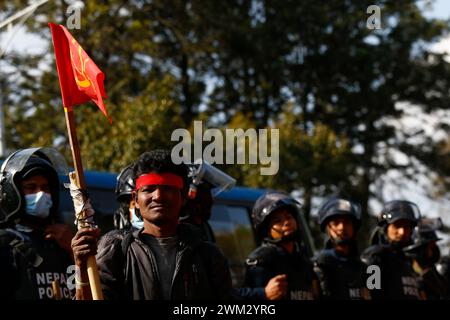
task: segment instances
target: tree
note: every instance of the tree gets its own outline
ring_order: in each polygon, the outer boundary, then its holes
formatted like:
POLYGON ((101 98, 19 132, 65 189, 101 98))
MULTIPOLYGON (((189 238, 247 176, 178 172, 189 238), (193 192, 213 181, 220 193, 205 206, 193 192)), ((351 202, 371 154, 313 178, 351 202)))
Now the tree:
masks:
POLYGON ((180 107, 174 100, 170 98, 174 83, 174 78, 169 76, 161 81, 149 83, 144 93, 123 103, 121 108, 112 108, 111 116, 113 120, 113 125, 109 125, 103 114, 95 107, 76 111, 79 115, 78 119, 81 144, 81 153, 85 155, 84 162, 87 167, 93 169, 117 172, 137 159, 141 153, 154 149, 165 148, 170 149, 174 143, 170 141, 171 134, 174 130, 183 126, 183 122, 180 116, 180 107))
MULTIPOLYGON (((446 158, 432 156, 441 146, 434 143, 434 147, 411 143, 410 135, 425 137, 423 132, 401 132, 391 121, 402 118, 406 112, 400 105, 416 105, 424 113, 448 109, 450 68, 442 55, 431 52, 429 45, 440 39, 450 30, 446 22, 424 18, 415 0, 377 1, 381 11, 381 30, 367 29, 367 8, 374 3, 368 0, 356 1, 329 0, 317 6, 317 1, 234 0, 225 2, 209 1, 130 1, 108 0, 101 3, 86 2, 82 14, 82 28, 72 33, 105 73, 111 114, 120 119, 136 104, 144 112, 148 86, 172 78, 170 88, 162 95, 179 114, 185 128, 192 126, 192 120, 203 119, 210 127, 279 128, 281 134, 280 149, 281 159, 279 176, 267 178, 259 175, 257 166, 235 166, 226 169, 245 184, 278 188, 302 188, 306 213, 310 211, 312 196, 336 192, 348 194, 362 204, 364 220, 368 221, 369 199, 377 197, 376 187, 380 176, 394 169, 406 176, 415 176, 410 167, 416 162, 435 172, 441 181, 447 180, 446 158), (404 164, 385 150, 403 151, 412 161, 404 164)), ((37 75, 29 74, 40 57, 21 59, 19 68, 24 72, 19 81, 6 82, 15 101, 8 103, 9 136, 16 147, 39 143, 64 144, 61 122, 47 116, 59 114, 59 92, 54 65, 37 75), (40 123, 31 135, 25 123, 40 123)), ((88 160, 89 166, 100 168, 117 168, 129 160, 122 157, 126 145, 115 145, 109 151, 106 142, 114 141, 121 131, 114 129, 101 129, 93 120, 101 116, 76 115, 83 124, 79 135, 90 137, 82 148, 86 151, 96 140, 92 137, 110 137, 103 141, 95 160, 88 160)), ((29 29, 49 39, 48 20, 64 23, 66 4, 62 1, 55 1, 39 11, 40 17, 28 22, 29 29)), ((10 14, 25 1, 14 1, 0 5, 0 9, 10 14)), ((170 123, 173 115, 166 110, 158 123, 170 123)), ((144 117, 136 117, 134 126, 146 126, 144 117)), ((164 146, 170 137, 159 136, 157 140, 164 146)), ((148 103, 155 107, 160 95, 148 103)), ((363 233, 370 227, 365 223, 363 233)), ((44 56, 51 57, 50 49, 44 56)))

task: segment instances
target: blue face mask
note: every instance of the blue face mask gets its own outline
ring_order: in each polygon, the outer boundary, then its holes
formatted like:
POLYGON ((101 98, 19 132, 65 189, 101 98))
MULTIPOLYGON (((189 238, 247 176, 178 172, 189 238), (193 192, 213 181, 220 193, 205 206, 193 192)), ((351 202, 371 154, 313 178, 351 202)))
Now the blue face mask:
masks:
POLYGON ((144 226, 144 221, 136 216, 135 212, 135 208, 131 208, 133 209, 130 209, 131 213, 131 223, 134 228, 138 229, 142 229, 144 226))
POLYGON ((25 210, 27 214, 44 219, 48 217, 50 213, 50 209, 53 204, 52 199, 50 194, 42 191, 34 194, 29 194, 25 195, 26 206, 25 210))

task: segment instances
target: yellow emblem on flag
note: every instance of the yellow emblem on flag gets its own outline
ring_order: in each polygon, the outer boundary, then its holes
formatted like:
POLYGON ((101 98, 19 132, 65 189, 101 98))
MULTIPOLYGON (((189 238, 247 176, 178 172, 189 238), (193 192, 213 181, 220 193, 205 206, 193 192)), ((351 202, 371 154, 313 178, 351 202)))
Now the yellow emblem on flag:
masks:
MULTIPOLYGON (((77 43, 75 39, 72 39, 72 44, 76 44, 78 47, 78 55, 80 63, 79 67, 75 62, 71 49, 70 52, 73 67, 76 72, 75 73, 75 79, 79 87, 86 88, 91 86, 91 81, 85 72, 86 67, 86 63, 90 60, 87 57, 83 62, 82 54, 82 50, 81 46, 77 43), (78 68, 81 67, 81 70, 78 68), (78 77, 81 76, 81 79, 78 77)), ((95 92, 95 87, 94 90, 95 92)))

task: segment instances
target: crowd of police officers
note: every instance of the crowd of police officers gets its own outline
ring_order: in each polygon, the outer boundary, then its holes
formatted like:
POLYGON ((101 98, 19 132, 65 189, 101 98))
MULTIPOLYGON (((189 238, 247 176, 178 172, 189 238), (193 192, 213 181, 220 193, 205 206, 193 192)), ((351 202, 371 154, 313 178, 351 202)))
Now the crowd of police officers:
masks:
MULTIPOLYGON (((302 205, 287 193, 270 190, 260 197, 253 207, 252 218, 255 230, 262 244, 252 252, 245 261, 246 271, 245 280, 241 287, 233 289, 232 297, 239 299, 266 300, 303 300, 320 299, 324 300, 417 299, 448 299, 450 278, 449 258, 440 256, 436 231, 440 226, 431 220, 421 217, 419 209, 415 203, 403 200, 394 200, 385 204, 379 215, 378 224, 371 237, 371 245, 361 252, 358 248, 356 238, 361 222, 361 208, 355 201, 338 197, 332 197, 323 202, 318 211, 318 222, 326 237, 325 247, 312 260, 306 255, 301 235, 302 231, 299 219, 302 205)), ((58 175, 64 161, 61 155, 51 148, 32 148, 17 151, 4 161, 0 174, 0 280, 2 284, 1 297, 8 299, 61 299, 74 297, 69 288, 70 278, 68 273, 73 263, 70 241, 74 235, 70 227, 56 223, 60 183, 58 175)), ((106 247, 108 242, 124 239, 129 232, 138 233, 144 226, 144 222, 136 207, 132 194, 135 189, 135 180, 131 164, 122 170, 117 179, 116 194, 119 207, 114 217, 115 230, 104 235, 99 242, 99 247, 106 247)), ((191 191, 180 213, 180 223, 195 226, 200 232, 203 241, 214 242, 214 236, 208 222, 213 202, 211 191, 215 185, 206 180, 192 184, 191 176, 191 191)))

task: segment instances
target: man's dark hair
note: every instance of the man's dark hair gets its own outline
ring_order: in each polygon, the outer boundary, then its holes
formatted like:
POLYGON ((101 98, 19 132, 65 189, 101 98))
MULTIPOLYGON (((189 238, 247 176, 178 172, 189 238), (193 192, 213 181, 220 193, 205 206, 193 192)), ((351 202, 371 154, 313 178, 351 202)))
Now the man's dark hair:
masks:
POLYGON ((169 150, 157 149, 159 150, 154 150, 141 154, 133 169, 134 178, 136 179, 140 176, 144 174, 152 172, 159 173, 171 173, 180 176, 183 180, 184 186, 183 190, 187 190, 188 186, 188 169, 186 165, 182 163, 180 164, 174 164, 171 158, 171 153, 169 150))

